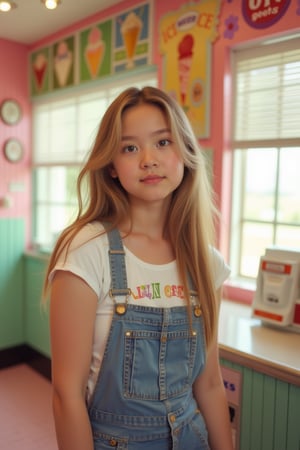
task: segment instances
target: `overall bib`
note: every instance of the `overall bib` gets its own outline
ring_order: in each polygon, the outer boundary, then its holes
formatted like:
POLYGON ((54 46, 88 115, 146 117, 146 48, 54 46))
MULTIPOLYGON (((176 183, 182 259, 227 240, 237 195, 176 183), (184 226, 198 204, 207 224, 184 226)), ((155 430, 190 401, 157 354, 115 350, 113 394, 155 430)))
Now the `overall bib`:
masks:
POLYGON ((99 375, 89 407, 89 414, 93 432, 95 450, 115 449, 121 450, 209 450, 206 426, 192 393, 192 384, 205 366, 205 344, 202 319, 199 307, 195 305, 191 328, 186 307, 159 308, 135 305, 127 303, 131 291, 127 287, 127 282, 124 252, 121 239, 118 230, 112 230, 108 235, 110 246, 109 252, 112 283, 111 295, 115 302, 113 318, 99 375), (120 303, 116 298, 126 299, 120 303))

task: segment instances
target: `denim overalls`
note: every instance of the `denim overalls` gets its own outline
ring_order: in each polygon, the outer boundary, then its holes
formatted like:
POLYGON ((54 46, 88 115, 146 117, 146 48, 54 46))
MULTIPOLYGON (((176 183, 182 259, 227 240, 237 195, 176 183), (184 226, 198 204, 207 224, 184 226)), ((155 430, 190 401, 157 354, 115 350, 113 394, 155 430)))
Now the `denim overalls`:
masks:
POLYGON ((142 306, 127 303, 131 292, 127 287, 127 282, 124 252, 121 239, 118 230, 108 232, 110 247, 109 253, 112 282, 111 296, 116 303, 109 335, 99 375, 89 408, 89 412, 93 433, 95 450, 102 450, 115 448, 121 450, 208 450, 206 426, 192 394, 192 384, 205 365, 205 345, 201 313, 199 307, 195 306, 192 322, 192 332, 190 326, 186 307, 159 308, 142 306), (121 304, 115 297, 126 299, 121 304))

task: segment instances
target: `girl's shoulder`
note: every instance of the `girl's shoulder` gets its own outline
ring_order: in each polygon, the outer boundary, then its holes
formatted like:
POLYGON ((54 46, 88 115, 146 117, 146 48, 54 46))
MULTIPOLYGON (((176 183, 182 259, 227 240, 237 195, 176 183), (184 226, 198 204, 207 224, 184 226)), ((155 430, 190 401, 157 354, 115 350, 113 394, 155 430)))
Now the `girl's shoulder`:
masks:
POLYGON ((102 280, 109 280, 108 242, 105 230, 102 224, 98 222, 93 222, 87 224, 78 231, 71 242, 69 247, 64 249, 64 252, 59 257, 49 275, 49 281, 51 282, 55 274, 58 270, 67 271, 82 278, 95 292, 99 299, 103 289, 102 280))
POLYGON ((85 264, 89 261, 92 262, 103 258, 107 254, 108 246, 108 238, 104 226, 98 220, 87 224, 78 230, 69 243, 69 245, 64 246, 64 247, 58 258, 57 262, 60 263, 63 261, 71 262, 75 262, 80 265, 85 264))
POLYGON ((81 247, 86 245, 93 240, 93 245, 96 239, 100 243, 106 242, 107 240, 105 229, 101 222, 97 221, 93 221, 83 226, 76 234, 71 242, 70 247, 70 251, 75 250, 81 247))

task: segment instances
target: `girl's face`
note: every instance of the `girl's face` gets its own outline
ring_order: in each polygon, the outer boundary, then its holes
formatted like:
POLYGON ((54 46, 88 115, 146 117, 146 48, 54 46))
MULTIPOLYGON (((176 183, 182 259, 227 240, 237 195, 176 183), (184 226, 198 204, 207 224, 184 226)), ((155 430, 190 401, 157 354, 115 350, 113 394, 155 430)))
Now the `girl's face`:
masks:
POLYGON ((127 109, 124 113, 122 119, 122 128, 121 145, 116 154, 113 160, 113 167, 111 170, 112 177, 118 178, 121 184, 128 194, 131 201, 154 202, 161 201, 163 202, 169 199, 172 193, 180 184, 183 178, 184 170, 184 163, 179 151, 178 147, 173 140, 167 121, 162 111, 157 106, 146 104, 141 104, 127 109))

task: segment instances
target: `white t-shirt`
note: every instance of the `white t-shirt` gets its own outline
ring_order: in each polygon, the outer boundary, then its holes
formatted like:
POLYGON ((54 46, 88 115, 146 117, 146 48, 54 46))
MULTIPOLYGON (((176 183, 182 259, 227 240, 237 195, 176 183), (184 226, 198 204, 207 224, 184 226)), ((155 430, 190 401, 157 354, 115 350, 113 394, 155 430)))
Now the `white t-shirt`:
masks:
MULTIPOLYGON (((98 235, 103 231, 103 226, 98 222, 94 222, 85 226, 76 236, 72 242, 66 260, 63 254, 52 271, 49 278, 51 282, 57 270, 69 271, 83 279, 96 293, 98 300, 98 305, 96 313, 94 337, 91 366, 87 389, 87 400, 88 402, 93 392, 103 357, 112 318, 114 303, 108 293, 111 286, 111 278, 108 252, 109 248, 107 234, 98 235)), ((129 299, 129 303, 160 308, 167 307, 182 306, 186 304, 182 294, 182 286, 179 282, 176 261, 160 265, 149 264, 139 259, 124 246, 128 287, 130 288, 132 293, 129 299)), ((230 271, 223 258, 217 250, 213 249, 213 258, 215 270, 215 288, 218 289, 229 275, 230 271)))

